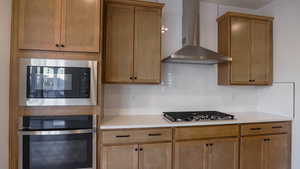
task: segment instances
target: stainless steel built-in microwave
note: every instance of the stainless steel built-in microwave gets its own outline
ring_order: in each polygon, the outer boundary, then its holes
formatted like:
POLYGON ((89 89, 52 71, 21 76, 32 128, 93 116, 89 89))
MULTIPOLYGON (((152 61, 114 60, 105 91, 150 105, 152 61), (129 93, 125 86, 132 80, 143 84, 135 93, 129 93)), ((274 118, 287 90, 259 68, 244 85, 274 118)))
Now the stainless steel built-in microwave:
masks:
POLYGON ((23 106, 58 106, 73 105, 77 106, 84 105, 97 105, 97 61, 83 60, 72 60, 50 59, 36 59, 32 58, 28 59, 24 59, 20 59, 20 64, 19 95, 19 104, 23 106))

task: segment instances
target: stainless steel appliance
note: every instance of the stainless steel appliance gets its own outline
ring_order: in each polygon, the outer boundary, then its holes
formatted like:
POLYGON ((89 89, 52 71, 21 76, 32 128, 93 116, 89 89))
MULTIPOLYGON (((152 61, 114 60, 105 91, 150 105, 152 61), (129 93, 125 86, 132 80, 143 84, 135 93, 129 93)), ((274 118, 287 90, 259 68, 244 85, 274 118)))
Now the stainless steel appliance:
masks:
POLYGON ((20 63, 19 96, 19 104, 23 106, 54 106, 77 105, 97 105, 97 61, 85 60, 72 60, 50 59, 41 59, 27 58, 25 59, 20 59, 20 63))
POLYGON ((182 45, 183 47, 172 54, 168 57, 164 59, 164 62, 173 63, 178 63, 201 64, 214 64, 230 62, 232 61, 232 58, 225 56, 221 54, 200 46, 200 4, 200 0, 183 0, 182 3, 183 8, 182 13, 183 11, 182 20, 182 45))
POLYGON ((163 112, 164 117, 169 120, 173 122, 177 122, 192 121, 199 121, 218 120, 232 120, 234 119, 234 115, 232 115, 216 111, 191 111, 187 112, 163 112))
POLYGON ((96 117, 91 115, 85 116, 43 116, 26 116, 22 118, 19 133, 19 169, 96 169, 96 117))

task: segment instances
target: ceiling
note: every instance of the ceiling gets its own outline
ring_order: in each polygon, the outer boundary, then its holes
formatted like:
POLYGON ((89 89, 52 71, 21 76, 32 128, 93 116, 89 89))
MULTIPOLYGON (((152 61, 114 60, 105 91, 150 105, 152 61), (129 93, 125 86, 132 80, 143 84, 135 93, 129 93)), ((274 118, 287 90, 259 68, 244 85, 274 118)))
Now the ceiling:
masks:
POLYGON ((237 7, 253 9, 258 9, 264 6, 272 1, 273 0, 199 0, 202 1, 211 2, 220 4, 225 5, 235 6, 237 7))

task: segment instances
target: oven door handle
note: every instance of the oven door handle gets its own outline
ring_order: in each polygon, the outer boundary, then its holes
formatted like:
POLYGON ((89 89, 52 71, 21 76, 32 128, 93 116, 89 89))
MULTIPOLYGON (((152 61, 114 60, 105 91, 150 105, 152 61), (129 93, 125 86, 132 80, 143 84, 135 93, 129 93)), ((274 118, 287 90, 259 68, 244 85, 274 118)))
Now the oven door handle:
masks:
POLYGON ((93 129, 82 129, 80 130, 61 130, 45 131, 19 131, 20 136, 21 135, 26 135, 24 136, 29 135, 29 136, 32 135, 64 135, 79 134, 83 134, 94 133, 97 131, 93 129))

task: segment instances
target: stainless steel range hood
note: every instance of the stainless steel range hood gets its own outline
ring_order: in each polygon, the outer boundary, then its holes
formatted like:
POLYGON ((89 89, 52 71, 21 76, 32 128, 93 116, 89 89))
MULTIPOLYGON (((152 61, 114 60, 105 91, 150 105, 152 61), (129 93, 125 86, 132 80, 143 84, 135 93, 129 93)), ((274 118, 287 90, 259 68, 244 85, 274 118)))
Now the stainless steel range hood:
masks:
POLYGON ((230 57, 224 56, 218 53, 200 46, 200 14, 199 9, 200 7, 199 0, 183 0, 183 6, 182 29, 182 43, 183 47, 163 60, 163 62, 174 63, 181 63, 204 64, 216 64, 220 63, 229 62, 232 60, 230 57))

